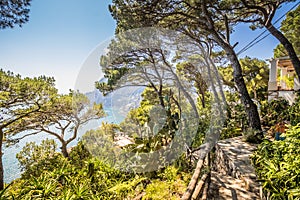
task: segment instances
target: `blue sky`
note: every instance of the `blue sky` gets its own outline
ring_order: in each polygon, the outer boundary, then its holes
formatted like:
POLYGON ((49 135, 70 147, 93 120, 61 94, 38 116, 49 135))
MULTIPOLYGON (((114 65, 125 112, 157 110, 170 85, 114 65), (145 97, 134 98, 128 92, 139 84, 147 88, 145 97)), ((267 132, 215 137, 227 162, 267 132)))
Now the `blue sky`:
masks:
MULTIPOLYGON (((106 0, 90 0, 86 1, 80 0, 33 0, 31 8, 29 23, 24 24, 22 28, 17 27, 13 29, 0 30, 0 68, 18 73, 24 76, 30 76, 30 77, 42 75, 53 76, 56 80, 56 85, 60 92, 66 92, 70 89, 74 89, 76 80, 82 66, 95 48, 102 43, 114 35, 115 23, 108 10, 108 4, 112 1, 106 0)), ((246 55, 263 59, 271 58, 273 54, 272 50, 278 43, 274 36, 270 36, 240 56, 244 57, 246 55)), ((236 49, 240 49, 257 36, 263 30, 252 31, 246 26, 241 26, 235 32, 232 37, 232 41, 240 41, 236 49)), ((295 4, 290 3, 278 11, 276 19, 295 4)), ((97 57, 94 64, 97 65, 97 57)))
POLYGON ((17 27, 13 29, 0 30, 0 67, 14 72, 19 73, 23 76, 36 76, 44 74, 55 77, 57 86, 61 92, 66 92, 70 89, 74 89, 75 80, 84 61, 92 50, 100 43, 114 34, 115 23, 107 9, 110 1, 98 0, 91 0, 87 1, 81 0, 33 0, 30 13, 30 18, 29 23, 24 24, 22 28, 17 27))

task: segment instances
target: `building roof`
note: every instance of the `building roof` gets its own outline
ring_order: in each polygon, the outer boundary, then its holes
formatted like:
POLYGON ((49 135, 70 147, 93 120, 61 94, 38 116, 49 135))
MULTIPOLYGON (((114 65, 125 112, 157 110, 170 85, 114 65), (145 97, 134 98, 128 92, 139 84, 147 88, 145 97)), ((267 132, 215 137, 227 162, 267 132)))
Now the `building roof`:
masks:
MULTIPOLYGON (((294 70, 294 68, 289 56, 284 56, 286 57, 280 57, 275 59, 278 60, 278 64, 276 65, 280 68, 284 68, 287 67, 289 71, 290 70, 294 70)), ((298 57, 300 58, 299 54, 298 57)))
POLYGON ((134 144, 133 139, 127 136, 119 136, 115 137, 114 145, 115 144, 117 146, 122 147, 126 146, 130 144, 134 144))

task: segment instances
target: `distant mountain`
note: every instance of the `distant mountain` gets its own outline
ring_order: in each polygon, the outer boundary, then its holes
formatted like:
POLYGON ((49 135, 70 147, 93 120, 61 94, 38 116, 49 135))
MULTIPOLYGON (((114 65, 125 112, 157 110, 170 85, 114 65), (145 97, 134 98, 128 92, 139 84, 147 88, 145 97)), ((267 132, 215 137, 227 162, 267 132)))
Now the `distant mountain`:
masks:
POLYGON ((101 103, 106 107, 110 106, 110 97, 111 95, 104 96, 98 89, 93 90, 95 91, 88 92, 84 94, 87 96, 91 103, 97 103, 97 104, 101 103))

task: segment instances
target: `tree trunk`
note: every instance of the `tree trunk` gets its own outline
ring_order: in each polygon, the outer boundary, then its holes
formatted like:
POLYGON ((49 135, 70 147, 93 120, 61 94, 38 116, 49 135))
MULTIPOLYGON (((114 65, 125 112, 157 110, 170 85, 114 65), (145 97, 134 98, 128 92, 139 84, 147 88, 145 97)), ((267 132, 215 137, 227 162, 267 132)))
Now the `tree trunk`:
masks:
POLYGON ((0 127, 0 191, 4 189, 4 172, 2 160, 2 153, 3 155, 2 150, 3 138, 4 134, 3 136, 3 131, 0 127))
POLYGON ((201 84, 197 82, 196 83, 196 87, 198 90, 198 95, 200 98, 202 104, 202 108, 205 108, 206 107, 205 98, 205 93, 203 89, 201 88, 201 84))
POLYGON ((279 40, 279 41, 284 47, 288 53, 289 56, 293 65, 299 80, 300 82, 300 61, 293 47, 293 46, 285 36, 277 29, 270 23, 265 26, 270 33, 279 40))
POLYGON ((224 38, 218 31, 214 26, 214 22, 210 15, 206 6, 207 1, 205 1, 201 4, 202 12, 205 16, 207 20, 207 27, 208 31, 211 35, 216 43, 221 47, 222 47, 231 63, 233 68, 233 73, 234 81, 240 94, 243 105, 244 104, 248 119, 249 124, 252 129, 261 131, 261 125, 259 115, 257 108, 257 107, 252 100, 248 92, 242 73, 242 69, 240 63, 236 54, 232 46, 230 45, 229 38, 224 38))
POLYGON ((227 56, 231 63, 233 68, 233 73, 234 81, 240 94, 240 96, 241 100, 245 107, 245 109, 250 127, 255 130, 262 130, 261 127, 260 119, 256 104, 253 102, 248 92, 242 73, 242 69, 236 54, 233 49, 229 44, 222 42, 221 43, 219 39, 219 45, 223 47, 223 48, 226 52, 227 56))
POLYGON ((241 96, 241 99, 243 103, 244 104, 248 119, 249 124, 252 129, 257 130, 261 130, 261 126, 260 119, 256 104, 253 102, 249 94, 242 75, 242 70, 240 64, 236 55, 234 54, 230 55, 229 56, 231 61, 234 69, 233 76, 234 76, 234 80, 236 84, 238 89, 241 96))
POLYGON ((67 143, 63 142, 62 141, 61 151, 63 155, 65 158, 69 158, 69 154, 67 150, 67 143))

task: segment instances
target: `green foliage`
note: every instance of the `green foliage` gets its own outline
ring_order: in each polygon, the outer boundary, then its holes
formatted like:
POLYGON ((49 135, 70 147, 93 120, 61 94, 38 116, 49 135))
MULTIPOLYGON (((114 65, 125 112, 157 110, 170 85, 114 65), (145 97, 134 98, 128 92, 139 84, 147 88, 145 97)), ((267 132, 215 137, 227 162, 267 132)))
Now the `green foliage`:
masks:
POLYGON ((65 159, 58 153, 56 153, 54 147, 56 147, 56 145, 53 140, 45 140, 39 145, 37 145, 33 142, 27 143, 25 147, 17 154, 17 158, 19 161, 21 168, 24 171, 21 176, 24 181, 33 177, 38 177, 46 171, 52 172, 50 171, 54 170, 58 168, 58 169, 62 167, 66 164, 66 159, 65 159))
MULTIPOLYGON (((247 89, 251 97, 259 101, 263 101, 266 100, 267 95, 266 95, 268 83, 269 71, 268 65, 265 61, 254 58, 246 57, 239 60, 243 71, 243 75, 247 89)), ((228 86, 233 89, 235 89, 235 86, 233 80, 233 74, 232 76, 233 71, 232 67, 228 66, 229 67, 221 67, 219 68, 220 72, 222 75, 224 84, 228 86)))
POLYGON ((27 144, 22 149, 16 156, 20 164, 21 168, 22 171, 26 171, 26 175, 24 173, 23 176, 29 175, 36 175, 42 173, 42 169, 43 171, 51 162, 51 165, 55 158, 56 159, 57 155, 56 154, 56 150, 57 146, 54 140, 47 139, 42 141, 40 145, 38 145, 34 142, 25 143, 27 144))
POLYGON ((130 180, 125 182, 118 182, 116 185, 108 190, 114 194, 123 196, 124 198, 128 196, 128 195, 131 196, 131 194, 135 194, 136 193, 135 189, 139 186, 140 186, 142 182, 143 182, 148 179, 146 177, 142 177, 136 176, 135 179, 130 180))
POLYGON ((243 131, 242 136, 243 134, 243 139, 247 142, 249 143, 258 144, 262 142, 263 138, 263 136, 260 131, 257 131, 250 129, 243 131))
MULTIPOLYGON (((171 161, 167 158, 172 158, 176 152, 179 148, 176 146, 178 142, 174 142, 176 133, 179 127, 180 118, 177 112, 172 112, 172 110, 176 110, 171 106, 169 98, 165 98, 165 102, 166 108, 159 106, 153 106, 151 110, 147 113, 150 117, 148 118, 152 120, 150 120, 143 125, 140 129, 139 137, 134 137, 134 144, 131 144, 124 147, 126 152, 135 153, 135 155, 139 157, 139 162, 142 163, 141 161, 145 160, 145 164, 141 165, 142 169, 146 171, 153 166, 157 166, 161 168, 168 164, 171 161), (161 149, 162 151, 158 153, 161 149)), ((127 159, 128 162, 134 162, 135 156, 133 160, 127 159)), ((181 136, 181 140, 185 140, 184 136, 181 136)), ((139 127, 139 125, 137 124, 134 126, 139 127)))
POLYGON ((298 93, 298 96, 297 96, 293 105, 289 107, 288 111, 290 123, 292 126, 296 126, 299 122, 300 124, 300 97, 298 93))
POLYGON ((264 127, 264 129, 274 133, 275 131, 274 132, 275 125, 281 122, 286 122, 292 125, 292 126, 296 126, 300 121, 300 99, 298 95, 295 99, 295 102, 291 105, 289 105, 288 101, 282 98, 268 102, 267 101, 262 103, 261 110, 261 114, 262 118, 261 122, 264 127))
MULTIPOLYGON (((247 118, 247 115, 245 105, 241 104, 240 97, 238 97, 236 85, 234 84, 233 77, 233 69, 230 65, 226 67, 220 67, 219 69, 221 74, 223 78, 223 83, 230 88, 232 92, 226 93, 227 103, 227 117, 224 128, 223 128, 220 139, 224 139, 242 135, 243 132, 245 137, 246 141, 256 142, 260 140, 257 134, 258 132, 250 129, 247 118)), ((254 99, 257 105, 266 100, 267 95, 266 95, 268 83, 268 79, 269 71, 268 66, 266 62, 255 58, 246 57, 239 60, 242 67, 243 72, 243 76, 248 91, 251 98, 254 99)))
POLYGON ((141 147, 141 144, 144 144, 142 149, 137 151, 146 151, 148 152, 161 147, 161 146, 166 145, 171 141, 167 141, 174 138, 175 132, 178 128, 178 124, 180 120, 179 110, 175 95, 167 88, 162 91, 163 99, 160 98, 153 88, 146 88, 143 92, 141 96, 143 97, 139 107, 130 111, 128 115, 125 119, 120 125, 123 130, 130 136, 134 136, 136 139, 135 144, 133 148, 136 148, 137 146, 141 147), (163 103, 164 107, 161 105, 163 103))
POLYGON ((285 82, 286 84, 287 89, 293 89, 294 87, 294 80, 295 76, 290 76, 286 75, 282 77, 281 76, 280 82, 281 80, 285 82))
POLYGON ((151 182, 151 184, 147 185, 146 190, 145 188, 146 195, 141 199, 146 200, 151 199, 155 200, 166 199, 170 199, 174 200, 176 199, 180 199, 180 197, 185 191, 188 183, 183 180, 191 178, 184 173, 183 172, 179 172, 178 169, 173 166, 168 166, 170 167, 166 167, 162 173, 158 175, 161 179, 156 179, 151 182))
POLYGON ((134 109, 131 109, 127 115, 124 121, 120 124, 121 128, 121 129, 129 131, 128 134, 129 135, 137 136, 136 130, 135 130, 129 127, 133 124, 140 126, 144 126, 146 122, 150 122, 150 111, 152 108, 157 102, 157 96, 153 91, 151 88, 145 88, 145 89, 141 95, 143 98, 141 102, 139 107, 134 109))
POLYGON ((19 75, 17 75, 11 72, 6 72, 0 69, 0 110, 1 114, 0 121, 0 128, 3 132, 4 136, 9 137, 17 134, 21 132, 26 130, 30 130, 36 126, 42 120, 40 111, 42 107, 46 105, 48 101, 54 97, 57 93, 57 91, 54 87, 54 80, 55 79, 43 76, 32 78, 27 77, 23 78, 19 75))
POLYGON ((226 119, 224 128, 222 130, 221 134, 220 139, 225 139, 234 137, 242 135, 242 132, 246 131, 249 127, 247 120, 247 117, 244 106, 241 104, 238 96, 237 93, 226 93, 227 103, 228 107, 227 108, 227 117, 226 119))
MULTIPOLYGON (((199 124, 197 132, 192 141, 191 147, 194 148, 198 148, 202 143, 203 145, 204 138, 209 126, 209 121, 210 123, 208 116, 206 117, 208 118, 204 118, 199 121, 199 124)), ((205 116, 207 115, 203 115, 201 116, 205 116)))
POLYGON ((181 63, 176 66, 177 71, 185 78, 190 82, 192 82, 197 91, 197 93, 202 103, 202 107, 204 108, 206 106, 205 101, 205 96, 208 89, 208 86, 205 80, 202 76, 201 74, 193 64, 186 62, 185 63, 181 63))
POLYGON ((30 199, 103 199, 121 200, 126 199, 132 199, 141 193, 145 192, 143 199, 161 199, 162 196, 168 199, 178 199, 183 194, 192 174, 181 171, 179 167, 169 166, 156 173, 135 175, 120 171, 114 168, 100 160, 92 157, 87 152, 82 143, 72 148, 70 155, 70 159, 66 159, 59 153, 52 154, 53 148, 53 141, 47 140, 38 145, 29 143, 20 154, 25 156, 17 156, 26 166, 25 171, 20 178, 15 180, 4 190, 0 194, 2 199, 13 199, 17 200, 30 199), (35 156, 40 153, 40 158, 35 156), (24 152, 28 149, 28 153, 24 152))
MULTIPOLYGON (((48 153, 47 157, 45 153, 38 159, 33 151, 37 150, 38 153, 49 152, 52 146, 50 141, 45 141, 39 146, 32 144, 28 144, 23 150, 22 154, 27 156, 26 168, 21 178, 15 180, 3 194, 3 198, 24 200, 22 199, 124 199, 129 193, 133 192, 135 187, 146 178, 141 177, 137 177, 132 174, 128 174, 115 169, 101 161, 97 159, 93 159, 86 151, 81 143, 72 149, 69 160, 64 158, 61 154, 57 153, 53 154, 48 153), (30 153, 25 153, 25 151, 29 149, 30 153), (29 161, 32 163, 29 166, 29 161)), ((24 163, 24 157, 19 156, 20 160, 24 163)))
POLYGON ((252 161, 256 169, 257 174, 262 183, 264 193, 269 195, 270 199, 300 199, 300 151, 299 147, 300 143, 300 126, 298 125, 293 127, 291 126, 284 136, 286 138, 282 141, 273 141, 273 142, 266 140, 258 146, 257 150, 252 157, 252 161))
MULTIPOLYGON (((115 86, 120 79, 128 72, 128 69, 123 67, 119 68, 107 69, 106 68, 104 78, 107 78, 107 82, 96 82, 95 84, 96 88, 100 91, 105 95, 114 90, 115 86)), ((107 64, 111 64, 104 60, 108 59, 102 55, 100 63, 102 67, 103 66, 107 66, 107 64)))
POLYGON ((117 153, 115 150, 114 140, 116 125, 114 124, 108 124, 103 122, 101 126, 98 129, 94 130, 87 131, 82 137, 82 145, 84 145, 84 149, 88 150, 90 154, 97 158, 101 160, 104 160, 108 162, 114 161, 116 159, 117 153))
POLYGON ((92 157, 89 151, 84 145, 82 141, 79 141, 77 145, 75 147, 71 148, 70 154, 69 155, 69 159, 72 165, 76 166, 81 167, 84 165, 84 161, 92 157))
POLYGON ((205 135, 207 132, 213 115, 211 111, 212 111, 211 104, 211 94, 208 92, 206 92, 204 98, 205 103, 205 107, 203 107, 202 99, 199 96, 197 103, 198 112, 200 117, 199 123, 198 125, 196 134, 192 140, 191 148, 197 148, 203 143, 205 136, 205 135))
MULTIPOLYGON (((6 72, 1 69, 0 72, 0 141, 0 159, 2 159, 2 150, 3 140, 8 145, 19 141, 12 137, 25 131, 29 132, 29 134, 33 134, 32 130, 39 125, 43 118, 41 113, 42 107, 46 105, 48 101, 57 95, 57 91, 54 87, 54 79, 48 77, 42 76, 35 78, 24 78, 11 72, 6 72)), ((3 167, 1 163, 0 168, 1 177, 0 182, 0 190, 3 189, 3 167)))
POLYGON ((277 100, 273 100, 269 102, 264 102, 261 107, 262 125, 266 127, 270 127, 273 126, 278 123, 286 120, 289 121, 289 106, 290 108, 288 101, 282 98, 281 98, 277 100))
MULTIPOLYGON (((286 19, 282 21, 281 26, 281 28, 280 28, 282 32, 285 36, 292 44, 294 48, 297 55, 300 55, 300 13, 300 6, 298 6, 295 10, 288 12, 286 16, 286 19)), ((283 45, 281 44, 279 44, 274 50, 274 57, 278 58, 279 57, 287 56, 288 54, 283 45)))
POLYGON ((30 9, 31 0, 18 1, 10 0, 0 1, 1 12, 0 17, 0 29, 11 28, 15 27, 17 25, 21 27, 24 23, 28 22, 30 9))
POLYGON ((69 157, 67 149, 68 144, 75 140, 78 134, 78 130, 84 125, 90 121, 101 118, 105 115, 102 104, 91 104, 88 98, 83 94, 76 92, 72 91, 66 95, 57 95, 48 101, 46 105, 42 107, 41 111, 41 122, 33 128, 38 132, 43 132, 51 135, 57 138, 61 145, 61 149, 64 156, 69 157))
POLYGON ((161 178, 166 180, 170 182, 175 181, 177 177, 178 171, 179 170, 175 167, 173 166, 170 166, 166 167, 163 173, 158 176, 161 177, 161 178))
POLYGON ((3 200, 8 200, 9 199, 5 194, 8 189, 11 185, 13 183, 9 183, 11 184, 6 185, 4 189, 0 191, 0 199, 3 200))
POLYGON ((158 181, 153 181, 153 183, 149 184, 146 189, 146 195, 141 199, 146 200, 150 199, 154 200, 169 199, 180 199, 179 197, 173 196, 171 190, 170 185, 168 182, 164 182, 157 180, 158 181))

